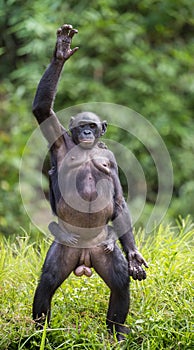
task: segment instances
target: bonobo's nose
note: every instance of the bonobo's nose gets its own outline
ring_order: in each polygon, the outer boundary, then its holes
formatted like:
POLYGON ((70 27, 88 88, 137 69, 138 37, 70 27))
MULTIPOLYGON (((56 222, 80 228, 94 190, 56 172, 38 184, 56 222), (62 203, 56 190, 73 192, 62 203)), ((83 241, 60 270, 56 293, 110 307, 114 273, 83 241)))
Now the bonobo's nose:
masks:
POLYGON ((91 133, 91 131, 86 129, 85 131, 84 129, 84 134, 86 135, 90 135, 91 133))

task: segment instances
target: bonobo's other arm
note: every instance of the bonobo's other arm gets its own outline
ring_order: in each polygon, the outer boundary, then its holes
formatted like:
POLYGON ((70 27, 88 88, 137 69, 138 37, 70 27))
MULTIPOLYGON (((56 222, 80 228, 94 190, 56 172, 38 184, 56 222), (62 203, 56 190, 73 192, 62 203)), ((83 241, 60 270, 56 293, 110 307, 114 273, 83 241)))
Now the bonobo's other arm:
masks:
POLYGON ((39 124, 40 124, 50 117, 49 123, 42 123, 41 129, 44 135, 51 145, 55 141, 56 147, 58 142, 60 147, 60 138, 63 129, 58 120, 55 114, 52 109, 56 93, 58 81, 64 64, 78 49, 78 46, 71 50, 70 45, 73 37, 78 31, 70 25, 65 24, 57 30, 57 38, 56 45, 51 63, 45 72, 39 83, 33 104, 33 112, 36 117, 39 124))
POLYGON ((129 275, 135 279, 141 280, 146 278, 146 273, 141 265, 143 265, 148 269, 148 264, 139 252, 135 244, 135 240, 134 238, 131 220, 129 210, 126 202, 123 196, 122 188, 119 180, 118 171, 116 160, 113 159, 111 163, 112 165, 112 175, 114 184, 115 192, 115 198, 114 202, 115 206, 114 213, 114 217, 112 218, 113 228, 115 232, 117 237, 118 237, 124 251, 128 262, 129 270, 129 275))
POLYGON ((147 268, 148 268, 148 264, 139 252, 135 244, 130 216, 128 208, 126 203, 124 199, 123 198, 122 208, 120 212, 117 217, 113 220, 113 225, 114 229, 117 233, 120 242, 126 255, 127 261, 128 259, 129 269, 129 275, 133 277, 136 281, 136 279, 141 280, 146 278, 146 273, 142 266, 143 265, 147 268), (125 233, 122 235, 120 234, 125 233))

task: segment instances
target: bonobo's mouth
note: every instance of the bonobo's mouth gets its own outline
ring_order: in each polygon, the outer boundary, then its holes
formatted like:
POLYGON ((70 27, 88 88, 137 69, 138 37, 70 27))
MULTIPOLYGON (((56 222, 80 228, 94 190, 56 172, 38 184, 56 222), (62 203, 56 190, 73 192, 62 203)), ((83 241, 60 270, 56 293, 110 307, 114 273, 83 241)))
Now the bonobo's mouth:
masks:
POLYGON ((92 147, 94 143, 94 140, 92 139, 82 139, 80 140, 79 141, 79 145, 83 147, 83 148, 92 147))
POLYGON ((93 147, 93 142, 82 142, 79 144, 82 148, 89 149, 93 147))
POLYGON ((89 140, 88 139, 84 139, 79 141, 81 142, 79 143, 91 143, 89 144, 93 143, 93 139, 89 140))

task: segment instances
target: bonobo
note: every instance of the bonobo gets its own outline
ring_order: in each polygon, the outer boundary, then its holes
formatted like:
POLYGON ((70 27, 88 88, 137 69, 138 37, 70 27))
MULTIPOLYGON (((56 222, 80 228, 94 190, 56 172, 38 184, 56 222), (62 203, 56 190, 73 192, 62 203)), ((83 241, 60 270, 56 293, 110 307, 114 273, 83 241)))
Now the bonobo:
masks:
POLYGON ((37 119, 43 134, 48 141, 51 157, 51 168, 49 172, 50 182, 50 201, 52 210, 56 217, 58 222, 50 222, 49 228, 55 238, 47 254, 38 286, 36 290, 33 305, 33 317, 38 323, 44 322, 45 316, 50 318, 51 302, 52 297, 56 290, 73 270, 76 276, 85 275, 91 277, 93 267, 110 289, 110 298, 107 316, 107 327, 110 332, 116 331, 117 340, 122 340, 128 331, 124 325, 129 308, 129 276, 139 280, 146 279, 146 274, 142 266, 148 267, 147 263, 137 249, 135 243, 128 208, 123 196, 122 190, 118 175, 117 163, 113 154, 99 139, 106 131, 107 125, 105 121, 101 122, 100 118, 92 112, 82 112, 71 118, 69 126, 69 132, 61 125, 53 110, 53 106, 58 82, 65 62, 76 52, 78 48, 71 49, 70 45, 73 37, 78 32, 70 25, 63 25, 57 32, 57 40, 52 60, 39 83, 33 105, 33 112, 37 119), (125 256, 115 242, 118 238, 125 256))

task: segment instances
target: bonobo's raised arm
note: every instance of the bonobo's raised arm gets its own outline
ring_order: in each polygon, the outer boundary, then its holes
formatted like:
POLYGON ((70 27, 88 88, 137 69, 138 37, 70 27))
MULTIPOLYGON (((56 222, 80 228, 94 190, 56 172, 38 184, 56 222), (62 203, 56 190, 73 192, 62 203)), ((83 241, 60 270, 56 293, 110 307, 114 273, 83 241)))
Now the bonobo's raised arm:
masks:
POLYGON ((63 128, 60 124, 53 110, 53 106, 57 88, 57 86, 64 63, 78 50, 78 46, 71 50, 70 45, 73 37, 78 31, 70 25, 64 24, 57 32, 57 38, 56 45, 51 63, 45 72, 39 83, 33 104, 33 112, 39 124, 46 121, 50 116, 49 123, 42 123, 41 129, 44 135, 51 145, 55 140, 55 144, 60 146, 60 137, 62 133, 63 128))

